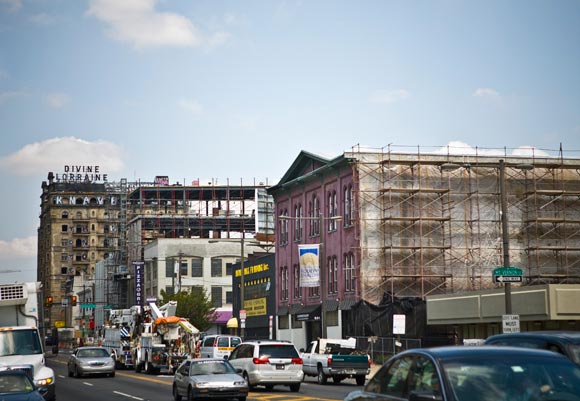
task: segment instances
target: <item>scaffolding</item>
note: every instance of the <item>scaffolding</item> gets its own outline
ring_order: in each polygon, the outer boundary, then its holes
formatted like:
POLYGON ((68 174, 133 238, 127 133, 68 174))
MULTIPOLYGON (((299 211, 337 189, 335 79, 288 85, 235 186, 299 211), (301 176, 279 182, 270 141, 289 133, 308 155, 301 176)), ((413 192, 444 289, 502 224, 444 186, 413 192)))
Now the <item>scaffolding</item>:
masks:
POLYGON ((354 159, 353 169, 358 195, 358 215, 361 261, 360 277, 363 299, 378 301, 386 291, 394 297, 424 297, 431 294, 454 293, 493 288, 502 284, 493 283, 493 269, 503 266, 502 244, 500 167, 504 170, 508 223, 509 252, 511 264, 524 270, 523 285, 546 283, 580 283, 580 160, 560 157, 515 156, 503 154, 490 155, 486 152, 463 155, 427 153, 418 149, 416 153, 397 152, 390 148, 377 151, 355 149, 350 156, 354 159))

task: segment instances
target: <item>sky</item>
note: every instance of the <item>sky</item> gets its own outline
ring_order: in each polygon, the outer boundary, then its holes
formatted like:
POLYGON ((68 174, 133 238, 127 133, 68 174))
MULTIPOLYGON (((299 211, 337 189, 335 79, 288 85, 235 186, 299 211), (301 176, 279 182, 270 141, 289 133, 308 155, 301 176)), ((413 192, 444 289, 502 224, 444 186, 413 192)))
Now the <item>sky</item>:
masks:
POLYGON ((99 165, 110 181, 152 181, 156 175, 168 175, 171 182, 189 183, 198 179, 219 182, 278 182, 302 149, 331 159, 358 146, 383 149, 435 151, 451 144, 467 149, 502 149, 509 154, 526 149, 554 155, 561 147, 566 157, 580 156, 580 0, 488 0, 378 1, 311 0, 307 1, 83 0, 0 0, 0 283, 36 279, 37 230, 39 225, 41 185, 50 172, 63 173, 66 165, 99 165))

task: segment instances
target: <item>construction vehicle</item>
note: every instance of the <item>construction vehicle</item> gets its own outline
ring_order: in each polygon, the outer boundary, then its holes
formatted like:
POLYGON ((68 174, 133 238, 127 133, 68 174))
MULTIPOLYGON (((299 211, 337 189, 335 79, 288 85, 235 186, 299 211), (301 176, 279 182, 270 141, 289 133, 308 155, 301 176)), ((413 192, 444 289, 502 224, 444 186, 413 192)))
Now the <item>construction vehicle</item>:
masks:
POLYGON ((103 329, 103 333, 102 346, 107 349, 115 361, 115 365, 116 369, 133 369, 133 361, 131 349, 131 329, 130 324, 132 320, 131 309, 118 309, 110 311, 108 320, 103 329))
POLYGON ((159 373, 162 369, 172 375, 182 361, 194 355, 196 343, 201 333, 186 319, 175 316, 177 301, 171 301, 161 307, 157 307, 156 302, 149 302, 146 307, 135 306, 131 307, 133 314, 133 327, 135 331, 132 353, 133 365, 136 372, 144 371, 149 374, 159 373))
POLYGON ((38 326, 39 317, 38 312, 38 299, 40 288, 40 282, 27 282, 21 283, 0 285, 0 370, 25 370, 33 380, 39 391, 47 401, 55 400, 55 378, 54 371, 45 364, 44 346, 38 326))

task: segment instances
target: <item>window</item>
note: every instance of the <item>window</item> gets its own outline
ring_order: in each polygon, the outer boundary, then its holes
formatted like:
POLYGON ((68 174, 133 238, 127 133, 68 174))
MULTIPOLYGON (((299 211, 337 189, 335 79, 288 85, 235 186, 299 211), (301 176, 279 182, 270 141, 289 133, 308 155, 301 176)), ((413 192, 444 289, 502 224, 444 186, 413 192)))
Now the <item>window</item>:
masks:
POLYGON ((303 213, 302 206, 303 205, 299 204, 295 206, 294 225, 294 241, 301 241, 302 239, 303 221, 303 213))
POLYGON ((211 289, 211 295, 212 305, 215 307, 220 307, 223 305, 222 294, 222 287, 220 286, 212 286, 211 289))
POLYGON ((63 211, 62 214, 62 219, 68 219, 69 215, 68 211, 63 211))
POLYGON ((354 257, 353 253, 348 253, 344 255, 344 260, 345 292, 355 292, 355 276, 354 261, 354 257))
POLYGON ((283 266, 280 270, 280 300, 288 300, 288 268, 287 266, 283 266))
POLYGON ((175 294, 174 293, 174 287, 172 286, 166 286, 165 289, 166 294, 171 295, 175 294))
POLYGON ((366 391, 376 393, 402 398, 407 397, 407 382, 410 369, 412 365, 412 359, 410 356, 395 360, 387 369, 381 369, 370 381, 365 389, 366 391))
POLYGON ((300 299, 301 297, 300 276, 300 266, 296 263, 293 267, 293 271, 294 297, 296 299, 300 299))
POLYGON ((212 258, 211 261, 211 277, 222 277, 222 259, 220 258, 212 258))
POLYGON ((308 287, 308 296, 311 298, 318 298, 320 295, 320 287, 308 287))
POLYGON ((278 316, 278 328, 281 329, 288 329, 289 327, 288 319, 288 315, 281 315, 283 316, 278 316))
POLYGON ((66 225, 62 225, 61 228, 61 232, 68 232, 68 226, 66 225))
POLYGON ((353 226, 354 211, 354 207, 353 190, 352 184, 344 187, 343 211, 344 226, 353 226))
MULTIPOLYGON (((288 243, 288 220, 286 219, 279 219, 279 237, 280 245, 287 245, 288 243)), ((288 216, 288 214, 287 210, 285 210, 280 212, 279 216, 288 216)))
POLYGON ((187 261, 181 261, 180 266, 180 275, 183 276, 187 276, 188 274, 188 265, 187 261))
POLYGON ((226 291, 226 304, 233 304, 233 292, 231 291, 226 291))
POLYGON ((336 294, 338 291, 338 271, 337 260, 336 256, 328 257, 328 294, 336 294))
POLYGON ((320 205, 319 200, 316 194, 313 195, 312 204, 312 213, 310 221, 311 232, 311 236, 319 236, 320 234, 320 223, 319 219, 320 215, 320 205))
POLYGON ((175 270, 174 263, 174 259, 167 259, 165 266, 165 271, 166 269, 165 276, 167 278, 171 278, 175 277, 175 270))
POLYGON ((191 277, 203 277, 202 258, 201 258, 196 257, 191 259, 191 277))
POLYGON ((328 217, 327 224, 327 232, 336 231, 337 227, 337 221, 334 217, 338 216, 337 211, 337 196, 336 191, 329 191, 328 193, 327 216, 328 217))

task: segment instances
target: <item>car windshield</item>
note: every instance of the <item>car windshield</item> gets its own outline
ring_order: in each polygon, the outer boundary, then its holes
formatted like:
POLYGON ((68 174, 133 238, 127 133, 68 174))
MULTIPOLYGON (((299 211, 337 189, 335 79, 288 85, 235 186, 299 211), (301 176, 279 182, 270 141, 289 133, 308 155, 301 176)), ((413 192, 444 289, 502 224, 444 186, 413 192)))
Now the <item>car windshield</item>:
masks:
POLYGON ((19 355, 42 354, 43 352, 38 335, 37 330, 22 330, 0 331, 0 356, 19 355))
POLYGON ((572 366, 567 360, 527 357, 515 361, 511 359, 482 357, 478 355, 477 359, 460 358, 443 362, 443 369, 458 401, 499 401, 549 399, 554 400, 564 399, 580 401, 580 367, 572 366))
POLYGON ((29 392, 34 390, 33 386, 30 380, 26 376, 22 375, 2 375, 0 378, 0 393, 25 392, 29 392))
POLYGON ((273 345, 261 345, 259 352, 261 357, 265 356, 269 358, 295 358, 299 357, 299 356, 294 346, 285 344, 275 344, 273 345))
POLYGON ((93 358, 104 357, 108 357, 109 355, 106 349, 80 349, 82 350, 78 350, 77 355, 78 358, 93 358))
POLYGON ((235 373, 235 371, 231 365, 225 361, 201 361, 196 363, 192 364, 190 375, 193 376, 198 375, 221 374, 226 374, 235 373))

